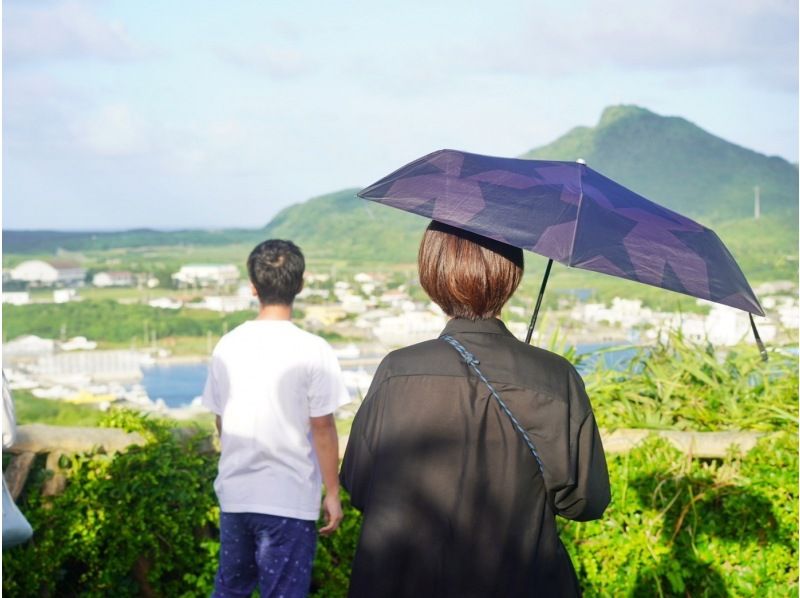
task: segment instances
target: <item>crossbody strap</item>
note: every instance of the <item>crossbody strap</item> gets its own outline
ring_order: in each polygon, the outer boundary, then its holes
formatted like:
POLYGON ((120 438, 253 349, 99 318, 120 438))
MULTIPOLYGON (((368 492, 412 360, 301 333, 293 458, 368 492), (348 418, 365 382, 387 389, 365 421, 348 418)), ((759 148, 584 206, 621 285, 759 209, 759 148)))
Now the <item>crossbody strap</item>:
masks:
POLYGON ((442 335, 440 338, 448 343, 457 351, 468 366, 471 367, 488 388, 492 396, 497 402, 501 409, 507 416, 535 459, 538 465, 539 470, 543 475, 544 471, 542 462, 535 447, 531 438, 493 387, 477 366, 481 362, 460 343, 450 335, 442 335))

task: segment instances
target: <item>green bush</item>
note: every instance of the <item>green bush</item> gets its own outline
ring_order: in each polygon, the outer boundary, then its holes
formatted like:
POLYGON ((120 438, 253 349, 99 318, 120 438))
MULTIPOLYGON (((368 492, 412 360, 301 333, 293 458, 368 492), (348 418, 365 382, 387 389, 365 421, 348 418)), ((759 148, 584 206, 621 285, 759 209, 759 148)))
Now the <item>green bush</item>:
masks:
POLYGON ((34 541, 3 554, 3 591, 9 596, 112 596, 119 597, 147 595, 172 596, 196 596, 206 592, 214 572, 215 540, 218 512, 212 486, 216 470, 216 457, 198 451, 201 435, 181 443, 171 433, 167 423, 150 420, 137 414, 122 411, 111 413, 104 423, 143 433, 148 440, 144 446, 132 447, 125 453, 114 456, 102 454, 80 455, 62 460, 69 479, 65 492, 53 498, 42 497, 41 489, 46 473, 39 469, 20 500, 20 506, 35 530, 34 541))
POLYGON ((710 345, 700 346, 689 342, 678 334, 672 334, 667 342, 639 351, 623 371, 603 368, 601 364, 583 378, 600 426, 604 428, 633 427, 637 428, 709 431, 718 430, 797 430, 798 372, 797 356, 784 351, 771 351, 767 362, 763 362, 757 348, 752 345, 733 347, 723 352, 710 345))
POLYGON ((130 305, 111 300, 85 301, 60 304, 35 304, 19 306, 4 304, 2 309, 4 338, 11 339, 27 334, 33 334, 47 338, 82 336, 98 341, 119 342, 130 342, 137 339, 150 343, 150 336, 154 333, 160 338, 171 336, 203 336, 209 333, 218 335, 254 317, 253 311, 246 311, 222 314, 205 310, 184 309, 170 310, 156 308, 145 305, 130 305))
POLYGON ((350 505, 349 496, 343 491, 341 495, 344 514, 344 519, 339 529, 333 535, 319 538, 313 570, 312 586, 310 596, 317 598, 343 598, 347 595, 351 566, 359 536, 361 524, 361 514, 350 505))
MULTIPOLYGON (((208 596, 211 592, 219 554, 219 511, 213 489, 217 456, 199 451, 207 435, 199 434, 185 445, 170 432, 174 424, 125 410, 114 410, 104 417, 101 425, 141 433, 148 443, 114 456, 102 454, 77 455, 63 462, 69 481, 65 492, 48 500, 40 495, 47 476, 40 462, 18 503, 36 531, 32 542, 3 554, 3 592, 10 596, 137 596, 149 594, 160 596, 208 596)), ((350 506, 348 496, 342 495, 346 518, 337 534, 319 540, 314 570, 312 594, 321 598, 346 595, 351 563, 360 530, 360 515, 350 506)))
POLYGON ((45 399, 36 397, 28 390, 14 390, 13 395, 16 420, 18 424, 38 423, 51 425, 70 426, 97 426, 104 416, 102 412, 94 405, 73 404, 62 400, 45 399))
POLYGON ((776 437, 766 439, 742 459, 734 454, 721 461, 690 460, 663 441, 653 440, 625 455, 609 456, 613 500, 601 521, 586 523, 560 521, 562 538, 571 555, 586 596, 796 596, 798 575, 797 532, 797 436, 782 432, 776 437))
MULTIPOLYGON (((744 458, 734 454, 720 461, 690 460, 661 441, 653 440, 627 454, 608 457, 614 500, 602 520, 589 523, 561 522, 562 535, 587 596, 661 596, 790 595, 797 590, 797 438, 787 432, 766 438, 744 458)), ((218 554, 218 511, 212 488, 216 458, 198 453, 196 444, 185 447, 175 441, 166 425, 126 414, 116 414, 114 423, 144 432, 152 442, 113 458, 105 455, 75 457, 68 465, 71 480, 65 493, 49 502, 40 497, 42 474, 30 485, 20 505, 36 529, 34 542, 4 554, 3 590, 11 597, 36 595, 137 596, 146 588, 162 596, 198 596, 210 594, 218 554)), ((360 528, 360 517, 344 498, 346 518, 337 534, 319 540, 313 576, 312 597, 334 598, 346 595, 350 568, 360 528)))
MULTIPOLYGON (((595 410, 603 426, 670 427, 684 429, 758 429, 770 432, 745 456, 732 452, 723 460, 692 460, 655 438, 628 453, 607 457, 614 499, 602 520, 586 523, 560 521, 561 533, 587 596, 796 596, 798 591, 798 514, 797 359, 775 353, 765 365, 753 349, 732 350, 723 355, 676 342, 639 355, 626 372, 598 372, 585 377, 595 410)), ((212 487, 217 456, 200 452, 201 435, 185 444, 175 439, 168 424, 124 411, 114 411, 102 423, 142 432, 150 442, 120 455, 79 455, 65 463, 70 479, 64 494, 48 500, 40 496, 44 473, 40 467, 19 503, 35 529, 34 542, 4 553, 3 589, 10 596, 136 596, 148 591, 161 596, 202 596, 210 594, 217 562, 219 513, 212 487)), ((312 582, 312 596, 328 598, 345 596, 361 520, 344 496, 346 519, 337 534, 319 541, 312 582)))

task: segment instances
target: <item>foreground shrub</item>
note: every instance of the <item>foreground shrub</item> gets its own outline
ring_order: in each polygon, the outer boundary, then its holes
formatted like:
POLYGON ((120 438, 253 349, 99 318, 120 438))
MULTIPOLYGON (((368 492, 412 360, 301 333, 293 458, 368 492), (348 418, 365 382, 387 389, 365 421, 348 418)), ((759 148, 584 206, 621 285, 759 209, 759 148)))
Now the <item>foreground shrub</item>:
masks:
POLYGON ((652 440, 626 455, 609 457, 613 497, 611 505, 601 521, 586 523, 561 521, 562 535, 587 596, 796 596, 798 575, 797 496, 797 436, 782 434, 766 439, 742 459, 735 455, 721 461, 690 460, 665 442, 652 440))
POLYGON ((212 486, 216 470, 216 456, 198 451, 201 437, 179 442, 171 433, 168 424, 126 412, 115 412, 103 423, 141 432, 149 442, 119 455, 79 455, 61 461, 70 481, 62 495, 47 499, 40 494, 46 473, 40 468, 21 498, 21 507, 35 530, 33 542, 3 554, 3 592, 9 596, 163 596, 200 595, 191 589, 198 576, 208 571, 214 548, 218 512, 212 486))
POLYGON ((769 362, 763 362, 756 346, 748 344, 722 350, 711 345, 699 345, 690 342, 678 334, 672 334, 667 341, 650 348, 639 349, 622 371, 603 367, 604 360, 598 360, 596 368, 583 376, 599 425, 605 429, 623 427, 708 431, 723 430, 797 430, 798 380, 797 355, 782 351, 770 351, 769 362))
MULTIPOLYGON (((560 521, 563 538, 587 596, 796 596, 798 591, 798 524, 797 359, 774 354, 766 366, 750 348, 721 354, 683 344, 664 345, 636 358, 627 372, 599 371, 586 377, 596 414, 604 426, 694 429, 758 429, 770 432, 744 457, 733 451, 722 460, 691 460, 664 442, 651 440, 627 454, 608 457, 614 499, 602 520, 586 524, 560 521)), ((35 529, 34 542, 3 554, 3 590, 10 596, 209 596, 218 556, 218 511, 212 485, 216 470, 216 455, 201 452, 202 435, 179 443, 167 424, 126 412, 113 412, 104 423, 143 433, 149 443, 119 455, 82 455, 64 463, 70 478, 64 494, 48 500, 41 497, 42 470, 32 479, 19 503, 35 529)), ((361 519, 345 499, 346 518, 339 533, 319 541, 313 576, 312 596, 328 598, 345 596, 361 519)))

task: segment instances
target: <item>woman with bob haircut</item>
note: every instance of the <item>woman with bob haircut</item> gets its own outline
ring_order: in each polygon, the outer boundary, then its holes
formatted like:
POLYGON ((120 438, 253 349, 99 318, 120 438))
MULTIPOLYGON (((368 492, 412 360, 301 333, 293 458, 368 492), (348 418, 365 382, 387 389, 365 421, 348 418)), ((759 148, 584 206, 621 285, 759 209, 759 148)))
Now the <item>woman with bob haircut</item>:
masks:
POLYGON ((580 596, 580 590, 572 563, 558 536, 555 515, 581 521, 600 518, 610 500, 607 467, 597 426, 580 376, 565 358, 518 341, 497 317, 517 287, 523 272, 522 250, 433 221, 423 235, 418 258, 420 284, 450 318, 441 337, 392 352, 380 364, 369 391, 354 420, 341 471, 341 481, 351 495, 352 504, 363 513, 363 524, 352 569, 350 597, 483 597, 580 596))

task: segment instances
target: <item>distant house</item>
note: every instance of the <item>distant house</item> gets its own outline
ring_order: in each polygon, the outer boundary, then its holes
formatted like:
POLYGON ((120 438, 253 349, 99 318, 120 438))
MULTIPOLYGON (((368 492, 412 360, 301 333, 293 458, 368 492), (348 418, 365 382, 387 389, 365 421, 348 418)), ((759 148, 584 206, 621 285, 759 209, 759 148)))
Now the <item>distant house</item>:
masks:
POLYGON ((83 284, 87 271, 76 262, 68 260, 28 260, 20 264, 11 270, 11 279, 26 282, 32 286, 70 286, 83 284))
POLYGON ((240 278, 239 270, 235 265, 229 264, 191 264, 182 266, 178 272, 172 275, 172 278, 179 288, 192 287, 207 287, 212 286, 217 287, 237 285, 240 278))
POLYGON ((55 342, 51 339, 44 339, 34 335, 24 335, 3 344, 3 357, 4 361, 8 359, 25 358, 36 357, 53 354, 55 347, 55 342))
POLYGON ((341 307, 330 305, 310 305, 304 307, 305 317, 305 324, 312 326, 329 326, 345 318, 348 314, 341 307))
POLYGON ((231 296, 210 296, 204 297, 203 301, 198 303, 188 303, 187 307, 195 309, 204 309, 227 313, 250 310, 255 308, 258 304, 257 300, 251 296, 242 296, 235 295, 231 296))
POLYGON ((93 286, 102 288, 109 287, 124 287, 133 286, 135 283, 135 278, 132 272, 126 271, 108 271, 106 272, 100 272, 94 275, 92 282, 93 286))
POLYGON ((92 350, 96 349, 97 343, 93 341, 89 341, 86 337, 80 336, 71 338, 67 341, 61 342, 59 345, 60 350, 65 351, 92 350))
POLYGON ((161 309, 179 309, 183 306, 183 302, 167 297, 161 297, 149 301, 148 304, 149 306, 161 309))
POLYGON ((30 296, 29 292, 25 291, 13 291, 9 292, 2 292, 2 303, 5 303, 13 305, 24 305, 30 303, 30 296))
POLYGON ((53 291, 53 303, 67 303, 76 300, 78 300, 78 296, 76 290, 71 288, 65 289, 57 289, 53 291))
POLYGON ((432 313, 428 311, 411 311, 399 316, 390 316, 379 319, 377 326, 373 330, 374 336, 383 343, 390 346, 398 346, 411 344, 436 337, 447 322, 447 318, 442 315, 432 313))

